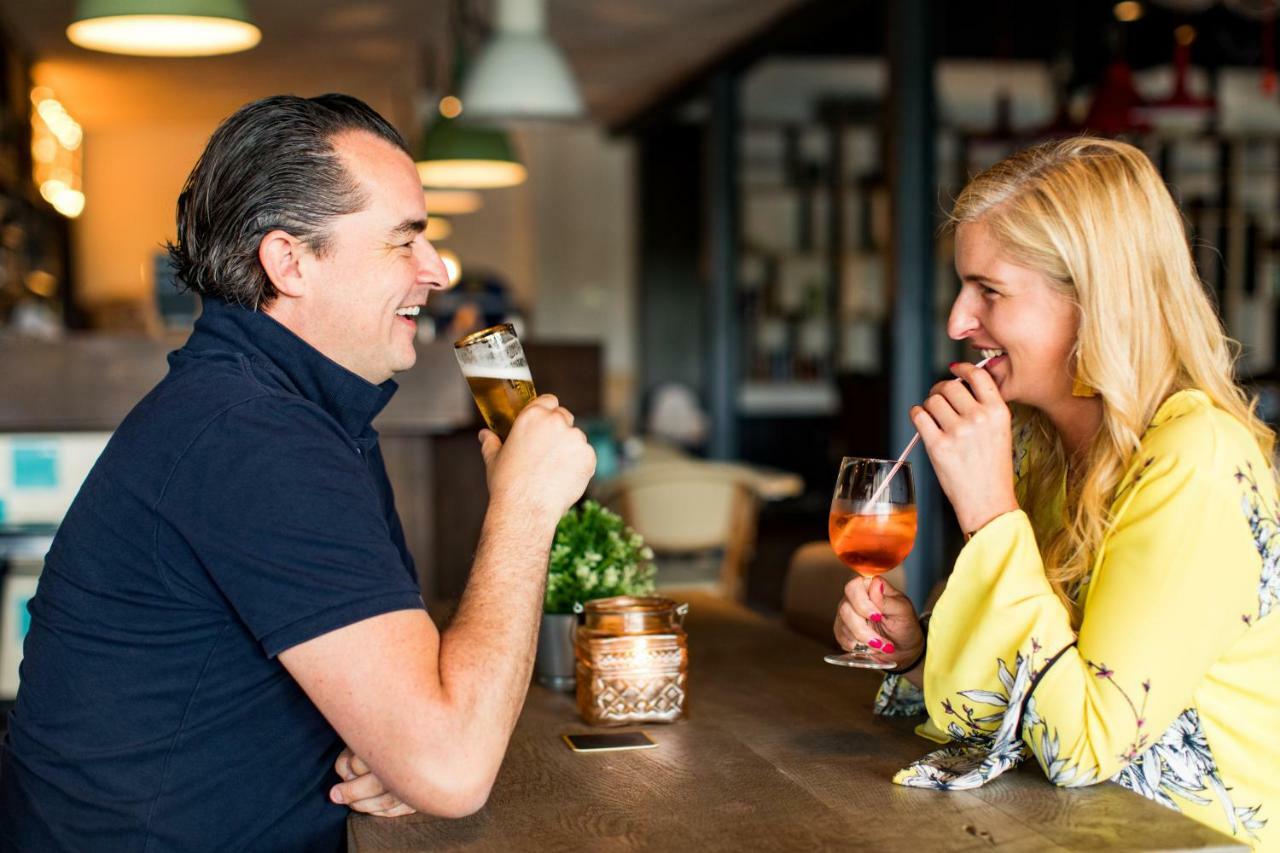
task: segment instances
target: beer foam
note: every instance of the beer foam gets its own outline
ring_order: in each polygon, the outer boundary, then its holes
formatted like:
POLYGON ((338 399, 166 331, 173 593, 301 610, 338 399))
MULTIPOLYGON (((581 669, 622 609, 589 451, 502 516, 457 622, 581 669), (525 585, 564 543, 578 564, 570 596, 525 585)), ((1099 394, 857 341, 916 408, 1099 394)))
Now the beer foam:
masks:
POLYGON ((464 365, 460 367, 465 378, 487 378, 505 380, 521 380, 532 383, 532 378, 530 369, 527 365, 523 366, 464 365))

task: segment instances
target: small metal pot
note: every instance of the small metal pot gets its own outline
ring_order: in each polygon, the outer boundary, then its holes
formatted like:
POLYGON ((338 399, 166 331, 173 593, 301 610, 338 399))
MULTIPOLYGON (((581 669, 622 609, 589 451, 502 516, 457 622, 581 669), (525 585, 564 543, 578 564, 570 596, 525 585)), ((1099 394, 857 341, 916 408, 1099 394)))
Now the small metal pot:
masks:
POLYGON ((575 686, 575 653, 574 646, 575 632, 579 622, 579 614, 565 614, 543 613, 538 638, 535 662, 535 675, 538 683, 551 689, 568 692, 573 691, 575 686))

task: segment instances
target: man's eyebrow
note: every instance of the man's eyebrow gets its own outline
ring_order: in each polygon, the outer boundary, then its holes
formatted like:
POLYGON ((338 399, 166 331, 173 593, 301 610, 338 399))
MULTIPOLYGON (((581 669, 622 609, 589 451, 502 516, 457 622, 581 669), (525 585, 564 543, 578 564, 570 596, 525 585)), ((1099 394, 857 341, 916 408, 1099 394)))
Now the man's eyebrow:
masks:
POLYGON ((425 230, 427 223, 425 219, 406 219, 396 226, 390 231, 390 236, 394 239, 415 236, 425 230))

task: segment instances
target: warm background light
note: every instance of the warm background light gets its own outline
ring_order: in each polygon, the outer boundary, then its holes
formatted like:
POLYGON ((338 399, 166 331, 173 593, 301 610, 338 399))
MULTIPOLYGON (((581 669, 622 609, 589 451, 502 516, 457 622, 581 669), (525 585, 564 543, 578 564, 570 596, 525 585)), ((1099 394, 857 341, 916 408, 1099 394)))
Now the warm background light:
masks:
POLYGON ((40 185, 40 193, 58 212, 69 218, 76 218, 83 212, 85 201, 83 193, 68 186, 66 182, 58 179, 50 179, 40 185))
POLYGON ((58 279, 47 271, 40 269, 35 269, 24 276, 24 284, 29 291, 45 298, 53 298, 57 292, 58 279))
POLYGON ((122 15, 76 21, 67 28, 67 38, 75 44, 86 49, 118 54, 162 57, 205 56, 232 53, 251 49, 259 43, 261 36, 259 29, 251 23, 224 18, 177 15, 122 15))
POLYGON ((62 104, 53 98, 45 98, 36 104, 36 111, 62 147, 70 150, 74 150, 79 147, 83 137, 82 129, 78 123, 68 115, 62 104))
POLYGON ((69 218, 76 218, 83 212, 86 200, 81 186, 83 130, 48 87, 40 86, 31 91, 32 110, 31 127, 32 178, 44 199, 60 213, 69 218))
POLYGON ((447 249, 440 249, 438 253, 446 268, 448 275, 448 283, 450 287, 455 286, 460 280, 462 273, 462 269, 460 260, 457 254, 451 250, 447 249))
POLYGON ((1117 20, 1127 23, 1137 21, 1143 16, 1144 12, 1142 4, 1136 0, 1123 0, 1113 6, 1113 12, 1117 20))
POLYGON ((434 160, 416 163, 423 185, 479 189, 492 189, 519 185, 527 179, 527 172, 524 166, 515 162, 472 160, 434 160))
POLYGON ((452 225, 447 219, 434 215, 429 217, 424 235, 427 240, 432 242, 446 240, 452 233, 452 225))
POLYGON ((425 204, 429 215, 433 217, 437 215, 463 215, 475 212, 481 208, 483 201, 480 193, 470 190, 456 190, 424 189, 424 196, 425 204))
POLYGON ((463 105, 460 99, 452 95, 448 95, 441 99, 439 103, 439 111, 442 116, 446 118, 455 118, 462 114, 463 110, 463 105))

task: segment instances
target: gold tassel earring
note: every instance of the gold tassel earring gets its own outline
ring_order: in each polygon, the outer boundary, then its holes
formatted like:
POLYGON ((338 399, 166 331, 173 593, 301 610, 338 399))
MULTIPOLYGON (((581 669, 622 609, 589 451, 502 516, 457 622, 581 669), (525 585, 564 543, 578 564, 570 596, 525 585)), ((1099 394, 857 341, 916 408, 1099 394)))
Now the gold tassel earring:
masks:
POLYGON ((1077 354, 1077 366, 1071 393, 1073 397, 1077 397, 1086 398, 1098 396, 1098 391, 1094 388, 1090 386, 1081 379, 1082 371, 1079 357, 1077 354))

